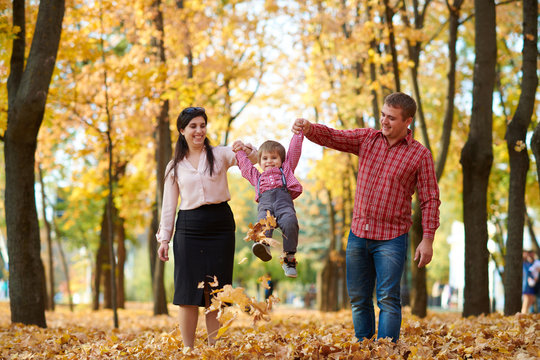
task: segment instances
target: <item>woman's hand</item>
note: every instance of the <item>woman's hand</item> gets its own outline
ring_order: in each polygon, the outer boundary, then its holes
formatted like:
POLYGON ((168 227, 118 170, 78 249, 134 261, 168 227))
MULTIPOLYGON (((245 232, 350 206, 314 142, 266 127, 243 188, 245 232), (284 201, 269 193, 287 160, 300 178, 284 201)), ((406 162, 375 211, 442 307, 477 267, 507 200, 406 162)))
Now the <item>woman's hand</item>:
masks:
POLYGON ((158 255, 160 259, 160 260, 165 262, 169 260, 168 252, 169 250, 169 243, 166 241, 162 241, 164 242, 160 242, 160 246, 158 249, 158 255))
POLYGON ((243 150, 245 151, 246 146, 242 141, 238 140, 236 140, 232 145, 232 151, 236 153, 237 152, 241 150, 243 150))

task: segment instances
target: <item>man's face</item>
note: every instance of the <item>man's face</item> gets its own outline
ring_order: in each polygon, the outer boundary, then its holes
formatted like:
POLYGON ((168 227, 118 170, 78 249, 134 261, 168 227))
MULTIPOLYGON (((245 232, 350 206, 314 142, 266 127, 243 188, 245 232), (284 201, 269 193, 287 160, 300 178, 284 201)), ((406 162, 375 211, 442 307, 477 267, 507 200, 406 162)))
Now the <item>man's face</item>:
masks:
POLYGON ((381 116, 380 120, 382 133, 388 140, 392 144, 400 140, 406 136, 408 127, 412 121, 412 117, 405 119, 403 118, 402 109, 394 107, 384 104, 383 108, 381 112, 381 116))

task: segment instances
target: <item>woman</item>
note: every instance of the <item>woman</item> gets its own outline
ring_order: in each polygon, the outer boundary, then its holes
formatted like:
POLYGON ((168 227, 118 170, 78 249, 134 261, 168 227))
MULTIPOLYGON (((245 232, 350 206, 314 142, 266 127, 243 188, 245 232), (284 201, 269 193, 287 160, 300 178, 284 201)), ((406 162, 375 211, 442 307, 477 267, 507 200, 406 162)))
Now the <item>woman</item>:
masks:
MULTIPOLYGON (((203 107, 188 107, 182 111, 177 120, 177 127, 179 134, 174 157, 168 165, 165 174, 165 182, 160 226, 155 238, 161 243, 157 252, 161 261, 168 261, 169 242, 172 235, 176 209, 179 195, 181 199, 177 218, 173 244, 175 263, 174 276, 175 290, 173 303, 179 306, 179 323, 185 347, 193 348, 198 318, 198 306, 210 306, 210 292, 232 282, 233 263, 235 243, 235 224, 232 212, 227 202, 230 198, 226 173, 229 167, 236 164, 235 154, 231 148, 222 146, 211 147, 207 136, 207 116, 203 107), (213 284, 215 277, 218 281, 218 285, 213 284)), ((213 346, 220 324, 216 317, 217 310, 206 314, 206 324, 208 335, 208 344, 213 346)), ((250 146, 235 142, 233 148, 240 148, 249 153, 251 162, 257 160, 257 152, 250 146)))

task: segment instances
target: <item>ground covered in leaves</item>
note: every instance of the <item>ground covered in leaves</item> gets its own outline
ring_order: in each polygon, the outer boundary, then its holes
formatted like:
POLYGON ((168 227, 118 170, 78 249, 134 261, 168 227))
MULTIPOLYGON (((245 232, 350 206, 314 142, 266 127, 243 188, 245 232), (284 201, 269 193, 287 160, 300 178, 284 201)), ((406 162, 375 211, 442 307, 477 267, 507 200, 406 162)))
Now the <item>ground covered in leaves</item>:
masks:
POLYGON ((127 309, 119 309, 120 329, 113 329, 112 314, 110 310, 91 311, 79 308, 73 313, 62 307, 53 312, 47 312, 47 329, 10 323, 9 303, 0 303, 0 359, 122 359, 288 359, 540 359, 540 315, 519 315, 508 317, 496 314, 484 317, 470 318, 461 318, 458 313, 430 313, 426 319, 415 318, 405 309, 400 341, 396 345, 386 341, 364 341, 361 345, 355 341, 350 310, 336 313, 323 313, 313 310, 297 310, 278 305, 272 310, 269 321, 259 321, 253 324, 253 317, 231 307, 229 311, 238 311, 237 318, 228 328, 214 347, 205 346, 206 336, 201 316, 195 349, 190 352, 184 351, 176 320, 177 311, 173 306, 169 308, 171 316, 152 316, 151 305, 129 304, 127 309))

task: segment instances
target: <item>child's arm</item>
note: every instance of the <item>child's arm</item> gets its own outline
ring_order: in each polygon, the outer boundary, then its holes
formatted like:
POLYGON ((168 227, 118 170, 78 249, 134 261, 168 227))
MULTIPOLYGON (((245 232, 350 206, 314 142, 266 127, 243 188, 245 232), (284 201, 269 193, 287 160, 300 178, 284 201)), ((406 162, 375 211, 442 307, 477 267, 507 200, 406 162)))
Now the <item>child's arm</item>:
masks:
POLYGON ((291 169, 294 172, 299 160, 301 153, 304 136, 302 131, 298 132, 300 133, 295 133, 292 138, 290 143, 285 161, 288 161, 291 169))
POLYGON ((259 171, 255 168, 246 154, 244 150, 237 150, 236 155, 237 163, 241 171, 243 177, 249 181, 253 186, 257 186, 258 180, 260 176, 259 171))
POLYGON ((248 158, 254 166, 257 162, 258 158, 258 152, 256 148, 251 144, 250 143, 246 144, 239 140, 236 140, 232 145, 232 149, 234 153, 236 153, 241 150, 242 150, 246 153, 248 158))

